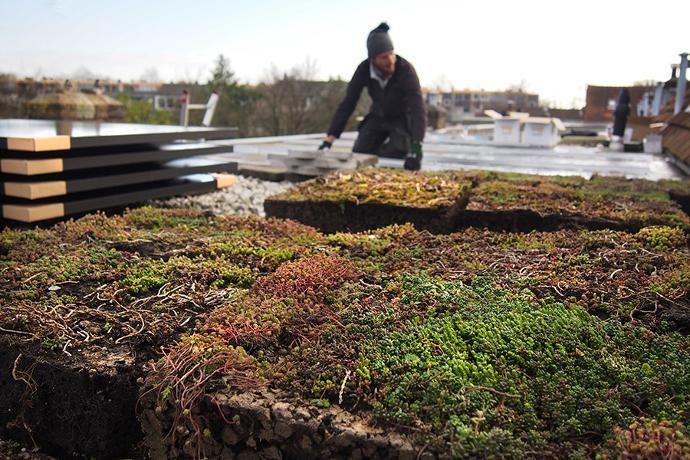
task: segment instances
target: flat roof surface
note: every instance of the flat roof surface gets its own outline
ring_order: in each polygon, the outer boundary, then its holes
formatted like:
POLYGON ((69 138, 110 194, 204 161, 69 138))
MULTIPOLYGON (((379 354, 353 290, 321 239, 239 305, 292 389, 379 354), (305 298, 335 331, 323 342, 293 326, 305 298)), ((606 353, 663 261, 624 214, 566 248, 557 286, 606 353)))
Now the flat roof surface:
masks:
MULTIPOLYGON (((624 176, 630 178, 642 178, 650 180, 669 179, 682 179, 687 177, 669 161, 664 155, 658 154, 601 151, 595 147, 570 146, 560 145, 552 148, 504 147, 487 144, 462 144, 449 140, 445 142, 441 136, 430 136, 429 141, 423 144, 424 158, 421 170, 437 171, 442 170, 473 170, 477 169, 550 175, 574 175, 588 178, 594 174, 609 176, 624 176)), ((234 145, 235 153, 219 155, 230 155, 241 163, 268 164, 267 154, 286 154, 291 149, 317 149, 324 135, 317 134, 214 141, 226 145, 234 145)), ((357 133, 348 131, 334 145, 335 151, 347 151, 352 149, 357 133)), ((381 158, 378 165, 389 167, 402 167, 402 160, 381 158)))

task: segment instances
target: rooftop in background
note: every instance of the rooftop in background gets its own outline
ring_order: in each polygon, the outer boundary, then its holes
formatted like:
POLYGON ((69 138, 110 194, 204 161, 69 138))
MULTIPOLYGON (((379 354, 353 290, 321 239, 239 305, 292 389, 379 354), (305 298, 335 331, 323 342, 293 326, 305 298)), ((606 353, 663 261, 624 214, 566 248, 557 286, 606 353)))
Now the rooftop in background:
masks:
POLYGON ((690 112, 685 111, 677 114, 668 120, 668 124, 663 131, 663 146, 677 158, 679 167, 690 174, 690 112))
POLYGON ((448 91, 424 90, 427 105, 431 107, 436 106, 442 107, 448 111, 448 118, 450 122, 455 123, 472 116, 482 115, 484 111, 490 109, 499 112, 515 111, 526 112, 536 116, 546 115, 545 109, 539 106, 539 95, 518 90, 490 91, 465 89, 448 91))
POLYGON ((625 87, 588 85, 586 97, 586 105, 583 110, 583 116, 584 120, 589 122, 596 121, 605 121, 609 122, 613 120, 613 111, 619 95, 623 89, 628 89, 630 93, 630 107, 634 109, 638 104, 646 92, 655 90, 653 86, 637 86, 625 87))
POLYGON ((102 89, 104 93, 112 93, 121 92, 127 89, 136 90, 144 92, 153 92, 166 84, 162 82, 138 81, 132 81, 126 82, 121 80, 103 79, 76 79, 54 78, 42 78, 38 79, 30 78, 18 78, 7 75, 0 75, 0 92, 28 93, 32 94, 46 92, 52 92, 61 89, 65 86, 65 82, 69 81, 73 89, 77 91, 86 90, 92 90, 98 87, 102 89))
MULTIPOLYGON (((447 136, 430 134, 424 142, 423 170, 489 170, 549 175, 575 175, 588 178, 595 174, 607 176, 624 176, 630 178, 643 178, 652 180, 667 179, 681 179, 686 177, 663 156, 643 153, 616 153, 599 151, 593 147, 570 146, 560 145, 553 148, 534 148, 498 147, 487 145, 463 145, 455 143, 447 136)), ((214 142, 234 146, 235 153, 229 154, 238 159, 240 163, 260 164, 269 165, 268 154, 287 155, 288 150, 300 150, 316 149, 321 142, 322 134, 240 139, 214 142)), ((347 132, 334 145, 334 151, 351 151, 357 133, 347 132)), ((402 168, 402 160, 381 158, 378 166, 402 168)))

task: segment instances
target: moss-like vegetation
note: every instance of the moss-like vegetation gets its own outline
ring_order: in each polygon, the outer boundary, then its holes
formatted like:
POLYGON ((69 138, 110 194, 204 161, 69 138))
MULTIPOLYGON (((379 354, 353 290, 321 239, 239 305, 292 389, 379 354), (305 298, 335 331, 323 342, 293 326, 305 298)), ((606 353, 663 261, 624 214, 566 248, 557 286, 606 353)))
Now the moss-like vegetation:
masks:
MULTIPOLYGON (((677 333, 655 333, 644 327, 598 318, 577 305, 536 297, 531 291, 503 289, 490 279, 478 278, 469 284, 459 280, 451 281, 421 273, 414 275, 401 274, 389 279, 363 281, 351 267, 330 276, 318 270, 348 266, 344 262, 318 257, 305 259, 291 267, 286 265, 254 286, 252 293, 231 312, 218 310, 200 330, 201 336, 212 338, 217 349, 242 347, 250 352, 253 381, 262 386, 282 390, 319 407, 338 404, 355 411, 369 411, 382 425, 398 430, 438 451, 464 456, 562 456, 606 451, 608 443, 618 443, 618 435, 642 415, 684 426, 690 419, 690 338, 677 333)), ((149 379, 151 384, 178 394, 185 386, 170 369, 163 368, 149 379)), ((167 360, 202 365, 216 355, 202 357, 190 362, 185 342, 167 360)), ((248 368, 244 357, 242 369, 248 368)))
MULTIPOLYGON (((355 412, 369 414, 379 423, 439 452, 472 457, 496 456, 517 457, 616 456, 620 452, 683 450, 690 413, 690 360, 687 315, 690 259, 683 231, 672 227, 648 227, 635 234, 611 231, 564 230, 559 232, 501 233, 472 229, 449 235, 432 235, 405 224, 359 234, 333 233, 325 241, 341 255, 317 255, 286 263, 253 285, 247 293, 214 311, 196 333, 222 348, 247 350, 239 375, 261 387, 284 391, 301 403, 323 408, 338 405, 355 412), (645 441, 639 423, 657 425, 665 437, 656 446, 645 441)), ((200 395, 207 386, 177 381, 178 372, 163 369, 148 378, 152 388, 170 387, 174 394, 191 384, 200 395)), ((185 341, 166 358, 174 362, 204 364, 209 356, 191 362, 185 341)), ((228 375, 234 375, 233 362, 224 362, 228 375)), ((230 391, 244 391, 240 381, 230 391)))
POLYGON ((577 145, 582 146, 595 147, 600 144, 603 145, 608 146, 611 140, 606 136, 568 136, 561 139, 559 143, 561 145, 577 145))
MULTIPOLYGON (((669 191, 687 191, 690 187, 687 181, 654 182, 640 179, 606 178, 595 176, 589 180, 573 176, 543 176, 483 171, 467 171, 428 173, 414 173, 383 169, 369 169, 348 173, 338 173, 307 182, 294 189, 271 198, 274 202, 292 202, 371 203, 413 208, 448 208, 458 201, 469 211, 495 214, 497 219, 516 211, 530 211, 544 218, 557 218, 560 226, 585 226, 591 228, 623 228, 635 231, 645 226, 658 225, 676 226, 690 231, 690 219, 669 196, 669 191), (469 191, 469 202, 465 205, 466 191, 469 191)), ((481 220, 474 222, 469 218, 463 225, 483 225, 481 220)), ((538 230, 544 223, 522 223, 538 230)))
MULTIPOLYGON (((361 233, 325 234, 291 221, 211 216, 192 211, 143 207, 112 218, 97 214, 43 229, 0 232, 0 335, 5 343, 26 344, 56 358, 65 353, 86 357, 119 349, 141 360, 159 357, 146 376, 146 388, 155 396, 162 413, 174 407, 173 436, 196 446, 185 451, 203 455, 203 438, 212 435, 201 412, 217 393, 234 394, 261 389, 275 390, 292 404, 320 409, 338 407, 356 414, 386 432, 400 434, 422 449, 460 457, 616 458, 621 455, 670 458, 687 454, 690 417, 690 259, 684 221, 667 218, 677 210, 661 189, 647 184, 574 178, 470 172, 444 175, 405 174, 400 188, 382 180, 384 187, 354 196, 343 182, 322 187, 322 198, 420 206, 451 206, 470 183, 475 202, 497 209, 515 209, 527 203, 537 212, 576 213, 608 219, 638 219, 639 231, 565 229, 549 232, 506 233, 473 228, 438 236, 406 224, 361 233), (625 210, 598 208, 603 203, 630 204, 625 210), (428 204, 431 195, 442 200, 428 204)), ((368 170, 358 186, 385 172, 368 170)))
POLYGON ((686 428, 680 423, 673 423, 669 421, 660 422, 645 417, 641 417, 627 428, 615 428, 615 438, 609 442, 608 449, 600 456, 605 459, 614 458, 643 458, 648 459, 655 458, 678 459, 690 458, 690 437, 686 428))
POLYGON ((254 218, 212 217, 190 210, 170 210, 142 207, 114 217, 97 214, 59 224, 50 229, 6 230, 0 233, 1 258, 0 263, 0 325, 9 339, 40 343, 43 350, 70 353, 96 345, 148 345, 171 340, 178 333, 193 326, 198 316, 213 309, 235 290, 248 288, 263 274, 269 273, 288 260, 295 260, 320 248, 327 249, 327 240, 312 229, 292 222, 254 218))
POLYGON ((517 210, 529 210, 543 216, 575 217, 582 219, 603 219, 637 228, 653 225, 669 225, 690 229, 690 220, 675 203, 669 200, 667 192, 656 189, 646 191, 632 190, 628 188, 605 188, 598 179, 585 183, 579 188, 558 180, 543 179, 539 180, 511 181, 500 180, 481 182, 472 192, 467 209, 488 212, 503 212, 517 210))
POLYGON ((648 249, 652 250, 663 251, 672 248, 679 248, 686 245, 686 239, 684 233, 680 229, 661 226, 643 228, 638 232, 638 237, 648 249))
POLYGON ((550 297, 575 303, 602 317, 615 317, 624 322, 644 321, 651 328, 675 328, 690 332, 690 317, 687 313, 689 288, 690 257, 682 230, 668 227, 652 227, 643 229, 637 234, 609 231, 562 230, 557 232, 505 233, 471 229, 449 235, 434 235, 415 231, 409 225, 350 235, 348 245, 342 248, 359 268, 371 276, 389 276, 396 273, 414 273, 427 272, 446 279, 470 282, 477 277, 491 277, 498 285, 515 290, 527 288, 542 298, 550 297), (372 242, 385 241, 385 250, 369 247, 372 242), (392 231, 397 235, 391 239, 387 237, 392 231))
POLYGON ((358 203, 374 203, 410 207, 439 208, 450 207, 472 184, 465 175, 451 172, 429 173, 414 173, 400 170, 367 168, 369 169, 334 174, 313 180, 271 198, 274 199, 292 201, 330 201, 340 203, 349 202, 358 203))
POLYGON ((552 453, 557 444, 561 449, 574 439, 598 435, 603 437, 615 427, 632 423, 641 409, 635 403, 643 400, 644 408, 655 416, 686 422, 690 413, 690 401, 680 395, 689 387, 687 338, 678 335, 654 336, 638 328, 623 327, 618 322, 603 322, 582 309, 555 302, 539 302, 529 293, 512 294, 478 280, 469 286, 459 282, 441 282, 423 277, 407 277, 402 286, 403 307, 419 309, 429 305, 442 305, 445 311, 434 308, 401 324, 400 330, 386 330, 370 335, 363 346, 356 370, 372 407, 387 419, 412 426, 429 425, 433 434, 446 433, 453 453, 465 455, 515 455, 526 450, 552 453))

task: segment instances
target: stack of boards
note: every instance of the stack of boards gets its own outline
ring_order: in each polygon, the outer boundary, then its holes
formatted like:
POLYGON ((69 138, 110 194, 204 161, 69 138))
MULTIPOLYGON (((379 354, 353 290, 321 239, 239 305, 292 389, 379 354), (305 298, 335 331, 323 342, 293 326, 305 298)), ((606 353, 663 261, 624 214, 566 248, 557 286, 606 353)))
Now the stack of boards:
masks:
POLYGON ((374 155, 332 150, 321 151, 315 150, 288 150, 288 154, 267 154, 270 165, 240 164, 239 172, 244 175, 256 177, 265 180, 279 181, 286 180, 297 182, 310 179, 341 170, 350 170, 377 165, 378 157, 374 155))
POLYGON ((204 193, 232 184, 232 175, 210 173, 232 173, 237 171, 237 162, 208 159, 208 155, 231 152, 233 147, 210 144, 205 141, 236 137, 236 128, 189 127, 114 123, 0 119, 0 198, 3 218, 23 222, 35 222, 169 196, 204 193))

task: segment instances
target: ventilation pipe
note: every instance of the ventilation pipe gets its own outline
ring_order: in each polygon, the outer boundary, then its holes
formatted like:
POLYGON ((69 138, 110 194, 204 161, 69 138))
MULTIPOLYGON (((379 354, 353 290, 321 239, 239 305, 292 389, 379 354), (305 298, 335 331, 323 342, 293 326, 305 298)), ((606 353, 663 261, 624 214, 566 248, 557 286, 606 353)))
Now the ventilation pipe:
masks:
POLYGON ((675 103, 674 114, 681 112, 685 98, 686 86, 686 74, 688 63, 688 53, 680 53, 681 58, 680 69, 676 91, 676 98, 675 103))
POLYGON ((652 105, 652 109, 651 116, 658 116, 660 112, 662 102, 663 94, 663 82, 658 82, 655 88, 653 101, 652 105))

